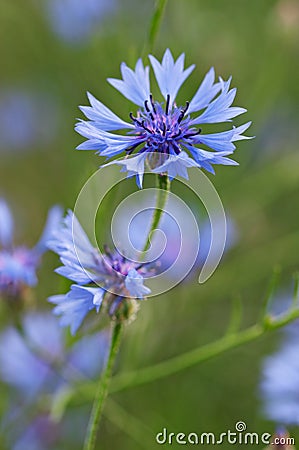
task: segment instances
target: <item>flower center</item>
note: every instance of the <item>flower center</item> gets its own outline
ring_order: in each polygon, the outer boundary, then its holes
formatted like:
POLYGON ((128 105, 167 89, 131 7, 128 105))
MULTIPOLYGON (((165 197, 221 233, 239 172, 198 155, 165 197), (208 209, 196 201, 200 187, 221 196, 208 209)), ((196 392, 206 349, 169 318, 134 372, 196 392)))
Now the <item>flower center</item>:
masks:
POLYGON ((127 259, 122 255, 118 251, 112 252, 108 245, 104 244, 104 249, 105 255, 104 260, 106 264, 107 269, 115 275, 120 274, 126 277, 130 269, 138 270, 142 268, 144 264, 139 264, 131 261, 127 259))
POLYGON ((145 146, 139 151, 157 152, 168 155, 171 154, 178 155, 181 151, 180 141, 187 140, 200 133, 202 131, 194 128, 189 128, 190 117, 186 116, 189 106, 189 101, 183 108, 179 108, 175 105, 170 108, 170 96, 167 95, 165 111, 160 103, 154 101, 151 93, 150 100, 145 100, 143 110, 139 110, 135 118, 131 112, 130 117, 135 126, 135 131, 139 142, 127 149, 127 153, 131 154, 141 143, 145 146))

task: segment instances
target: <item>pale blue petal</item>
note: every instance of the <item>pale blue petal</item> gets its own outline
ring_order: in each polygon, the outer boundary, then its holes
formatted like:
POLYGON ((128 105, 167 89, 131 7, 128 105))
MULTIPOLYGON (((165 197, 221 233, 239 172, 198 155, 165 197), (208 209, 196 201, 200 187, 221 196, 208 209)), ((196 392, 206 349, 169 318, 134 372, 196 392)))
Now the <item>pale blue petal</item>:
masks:
POLYGON ((100 142, 103 141, 102 134, 102 130, 96 126, 95 122, 85 121, 80 119, 78 123, 75 126, 75 131, 76 131, 84 137, 88 138, 89 139, 98 139, 100 142))
POLYGON ((217 133, 205 135, 199 135, 195 136, 192 140, 192 144, 203 144, 217 151, 226 151, 233 152, 236 148, 232 141, 235 133, 234 129, 228 131, 217 133))
POLYGON ((98 129, 94 123, 90 122, 82 121, 82 120, 75 125, 75 131, 82 135, 84 137, 88 139, 88 141, 84 142, 77 147, 78 150, 96 150, 100 153, 107 148, 100 129, 98 129))
POLYGON ((84 113, 87 118, 94 122, 96 122, 96 126, 100 129, 106 131, 116 130, 130 128, 134 128, 134 125, 126 122, 121 119, 115 114, 106 106, 98 100, 91 94, 87 93, 91 106, 92 107, 80 106, 81 111, 84 113))
POLYGON ((115 164, 123 166, 122 171, 128 171, 128 177, 135 176, 135 174, 138 179, 137 184, 141 189, 142 185, 144 172, 144 166, 147 155, 146 153, 142 153, 130 158, 128 158, 121 160, 116 160, 102 166, 103 167, 105 167, 112 164, 115 164))
POLYGON ((111 157, 114 156, 130 147, 143 142, 145 138, 139 138, 135 136, 117 135, 110 133, 106 132, 102 132, 103 139, 106 145, 106 149, 101 152, 101 156, 111 157))
POLYGON ((77 265, 77 271, 75 267, 70 267, 70 264, 68 260, 67 262, 68 266, 62 266, 56 269, 55 268, 55 272, 62 276, 63 276, 81 285, 82 284, 87 284, 93 281, 94 281, 95 276, 94 278, 93 274, 87 271, 82 269, 82 266, 77 265))
POLYGON ((227 157, 229 155, 233 153, 231 152, 213 152, 205 151, 205 150, 194 147, 187 145, 189 146, 186 146, 191 153, 195 160, 198 164, 201 167, 206 169, 205 165, 208 163, 208 168, 211 164, 232 165, 238 165, 238 163, 231 159, 227 157))
POLYGON ((53 309, 53 314, 61 316, 60 324, 64 327, 66 326, 70 326, 72 335, 74 335, 82 323, 88 312, 95 308, 99 311, 100 305, 99 300, 102 290, 101 288, 90 288, 76 285, 72 285, 70 291, 65 295, 59 295, 53 296, 48 299, 49 302, 58 305, 53 309), (96 299, 96 303, 94 303, 94 299, 96 299))
POLYGON ((250 127, 252 122, 250 121, 243 125, 238 127, 234 127, 234 135, 232 141, 237 141, 247 139, 253 139, 254 137, 243 136, 242 133, 243 133, 250 127))
POLYGON ((149 56, 152 66, 154 70, 155 76, 161 92, 166 100, 168 95, 170 96, 170 105, 172 105, 181 86, 193 70, 196 65, 192 65, 184 71, 184 61, 185 55, 182 53, 175 63, 170 50, 168 48, 165 52, 161 64, 154 56, 150 55, 149 56))
POLYGON ((102 305, 103 299, 105 292, 105 290, 101 288, 88 288, 90 289, 94 289, 94 293, 93 304, 95 307, 98 313, 102 305))
POLYGON ((182 151, 179 155, 169 155, 168 159, 161 165, 152 170, 153 173, 162 173, 167 172, 170 179, 175 178, 178 174, 184 178, 188 179, 188 174, 186 168, 193 167, 199 167, 197 163, 187 155, 187 153, 182 151))
POLYGON ((221 83, 214 84, 215 78, 215 72, 213 66, 205 76, 203 80, 196 93, 192 99, 189 106, 188 111, 190 113, 201 110, 209 105, 209 104, 220 90, 221 88, 221 83))
MULTIPOLYGON (((81 251, 88 256, 88 260, 90 261, 94 260, 94 248, 91 244, 87 236, 74 213, 70 210, 69 210, 61 225, 58 229, 54 231, 52 237, 48 242, 48 247, 58 253, 69 251, 74 254, 75 258, 73 259, 77 260, 77 252, 81 251)), ((94 266, 92 263, 92 267, 94 266)))
POLYGON ((46 251, 48 242, 51 238, 53 235, 55 231, 57 231, 60 224, 62 220, 63 212, 62 208, 59 206, 55 206, 50 209, 50 210, 48 214, 47 220, 41 237, 35 248, 36 251, 40 254, 46 251))
POLYGON ((99 253, 91 244, 87 236, 76 217, 72 211, 68 211, 68 214, 59 228, 53 235, 52 239, 48 241, 47 246, 59 255, 61 262, 67 267, 57 269, 57 272, 78 283, 88 283, 92 281, 97 282, 102 281, 104 274, 100 274, 103 269, 102 260, 99 253))
POLYGON ((139 274, 135 269, 131 269, 126 277, 125 282, 126 287, 129 292, 133 297, 138 298, 142 298, 147 295, 151 293, 151 290, 147 287, 143 285, 144 280, 143 279, 142 275, 139 274))
POLYGON ((231 79, 226 82, 220 79, 220 82, 222 86, 222 91, 218 97, 210 103, 205 111, 199 116, 189 122, 192 124, 217 123, 228 121, 233 118, 247 111, 246 109, 237 107, 231 107, 236 95, 236 88, 229 90, 230 83, 231 79))
POLYGON ((236 147, 232 142, 241 140, 246 139, 251 139, 251 137, 243 136, 242 133, 248 129, 252 122, 250 122, 238 127, 233 127, 233 129, 223 132, 205 135, 197 135, 192 138, 192 144, 203 144, 217 151, 217 152, 221 151, 232 152, 234 151, 236 147))
POLYGON ((120 80, 112 78, 108 78, 108 82, 115 88, 123 95, 134 103, 140 106, 144 105, 145 100, 149 98, 150 91, 149 74, 149 67, 144 67, 141 59, 139 59, 135 67, 135 72, 131 69, 124 63, 121 64, 121 71, 123 79, 124 80, 120 80))
POLYGON ((102 150, 105 150, 106 146, 105 144, 97 139, 90 139, 86 141, 85 141, 75 148, 78 150, 91 150, 96 151, 96 153, 100 154, 102 150))

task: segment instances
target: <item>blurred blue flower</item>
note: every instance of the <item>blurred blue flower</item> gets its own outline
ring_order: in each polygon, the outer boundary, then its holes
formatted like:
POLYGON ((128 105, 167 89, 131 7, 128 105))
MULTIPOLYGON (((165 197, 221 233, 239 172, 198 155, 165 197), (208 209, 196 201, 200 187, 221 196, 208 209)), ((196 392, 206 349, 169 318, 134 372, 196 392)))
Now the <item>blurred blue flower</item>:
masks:
POLYGON ((99 374, 105 363, 109 346, 109 333, 105 330, 90 336, 85 337, 68 349, 62 331, 53 315, 46 313, 29 313, 23 319, 22 324, 23 334, 13 327, 9 327, 0 334, 0 378, 6 383, 18 389, 21 394, 29 399, 33 398, 40 391, 56 392, 63 385, 69 382, 78 381, 83 378, 93 378, 99 374))
POLYGON ((116 4, 116 0, 47 0, 47 17, 53 30, 58 36, 59 38, 68 43, 79 43, 86 42, 98 28, 101 23, 106 19, 108 14, 114 11, 116 4))
POLYGON ((61 315, 61 326, 71 326, 71 333, 75 334, 88 312, 94 309, 99 313, 105 299, 109 299, 108 313, 113 316, 117 309, 121 305, 124 298, 131 297, 141 299, 152 291, 143 285, 143 275, 149 271, 144 265, 127 259, 116 251, 112 253, 107 246, 103 255, 93 247, 75 215, 70 210, 61 227, 53 234, 53 238, 48 241, 48 247, 58 254, 63 265, 55 271, 78 284, 72 284, 70 291, 65 295, 56 295, 49 298, 50 302, 56 304, 54 314, 61 315))
POLYGON ((299 331, 298 322, 286 327, 283 341, 279 349, 273 355, 266 357, 263 363, 262 374, 262 380, 260 385, 260 389, 263 401, 263 408, 265 416, 269 419, 274 421, 279 424, 288 425, 299 425, 299 360, 298 356, 299 352, 299 331))
POLYGON ((46 242, 50 237, 53 231, 61 219, 62 213, 60 207, 56 206, 50 209, 45 227, 41 237, 37 244, 31 249, 25 246, 14 247, 13 242, 14 222, 9 208, 6 202, 0 198, 0 289, 0 294, 4 294, 10 296, 19 296, 24 286, 34 286, 37 282, 36 271, 40 263, 42 254, 47 250, 46 242))
MULTIPOLYGON (((159 224, 159 230, 165 235, 165 242, 161 242, 161 233, 157 234, 155 232, 151 237, 151 246, 148 252, 147 261, 157 260, 156 273, 165 273, 166 276, 172 279, 179 280, 184 279, 187 275, 194 276, 199 269, 203 266, 207 259, 212 241, 212 232, 210 220, 207 216, 199 212, 198 206, 191 209, 199 230, 200 242, 197 256, 194 263, 192 256, 195 244, 192 229, 194 223, 191 217, 186 214, 186 209, 182 208, 179 203, 173 201, 172 197, 169 197, 163 214, 159 224), (171 214, 167 213, 171 210, 171 214)), ((148 209, 143 209, 132 218, 130 209, 128 207, 121 209, 120 216, 114 223, 114 240, 117 240, 118 246, 135 259, 143 248, 150 229, 155 200, 150 194, 146 201, 148 209)), ((238 232, 236 224, 230 216, 226 216, 226 223, 227 227, 226 234, 225 253, 234 246, 238 240, 238 232)), ((213 231, 214 248, 218 241, 220 246, 218 230, 222 223, 215 221, 213 231)), ((209 264, 214 264, 213 255, 208 260, 209 264)))
POLYGON ((22 321, 23 335, 13 327, 9 327, 0 334, 0 376, 3 381, 16 388, 24 395, 29 398, 35 395, 42 387, 53 388, 52 380, 57 381, 54 366, 54 362, 63 361, 63 336, 61 330, 51 315, 47 314, 30 314, 25 316, 22 321))
POLYGON ((184 53, 175 62, 169 49, 166 49, 161 64, 153 55, 149 56, 160 91, 165 100, 164 104, 154 101, 150 88, 149 67, 144 67, 141 58, 137 62, 135 70, 130 69, 124 62, 121 66, 122 80, 109 78, 108 82, 128 99, 140 107, 136 114, 130 113, 130 122, 125 122, 88 92, 91 107, 79 107, 89 120, 77 122, 76 131, 88 140, 77 147, 82 150, 96 150, 97 154, 110 158, 125 152, 127 156, 122 160, 116 160, 108 163, 122 165, 122 171, 127 171, 129 176, 136 176, 138 186, 142 187, 145 164, 153 173, 167 174, 171 180, 178 175, 188 179, 187 168, 198 167, 214 173, 213 164, 236 165, 237 163, 229 158, 236 148, 233 142, 249 138, 242 135, 252 123, 250 122, 238 127, 234 127, 227 131, 202 135, 200 125, 226 122, 247 111, 243 108, 231 106, 236 94, 236 89, 230 89, 231 78, 224 82, 221 77, 215 84, 215 75, 213 67, 207 73, 193 98, 182 107, 174 102, 181 86, 193 70, 195 66, 184 69, 184 53), (129 130, 125 135, 111 133, 112 130, 129 130), (197 147, 203 145, 215 151, 210 151, 197 147), (135 156, 129 157, 135 151, 135 156))
POLYGON ((57 113, 54 107, 53 101, 43 95, 39 95, 36 93, 32 93, 23 89, 5 90, 0 91, 0 148, 1 152, 7 152, 11 150, 15 150, 20 151, 41 143, 47 143, 52 139, 56 132, 57 126, 57 113))
POLYGON ((13 434, 7 436, 13 450, 37 449, 36 450, 52 448, 51 444, 61 437, 61 431, 56 423, 51 420, 45 404, 42 415, 39 410, 35 417, 30 416, 28 426, 24 417, 24 408, 36 401, 43 394, 51 394, 53 398, 69 386, 83 379, 92 379, 98 377, 107 360, 110 338, 108 329, 83 338, 70 347, 66 345, 65 336, 53 315, 48 313, 31 313, 24 316, 22 323, 22 334, 15 327, 9 327, 0 334, 0 379, 15 389, 16 395, 10 409, 3 421, 4 427, 13 422, 13 434))

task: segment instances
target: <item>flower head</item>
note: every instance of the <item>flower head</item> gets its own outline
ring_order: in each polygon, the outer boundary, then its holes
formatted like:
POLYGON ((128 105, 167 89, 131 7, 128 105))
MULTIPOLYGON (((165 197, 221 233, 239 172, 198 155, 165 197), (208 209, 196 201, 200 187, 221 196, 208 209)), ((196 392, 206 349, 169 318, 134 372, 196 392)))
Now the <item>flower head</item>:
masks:
POLYGON ((91 106, 80 108, 89 121, 80 121, 76 126, 76 130, 88 140, 80 145, 79 150, 95 150, 99 155, 111 158, 126 151, 126 158, 108 163, 121 165, 123 170, 128 172, 128 176, 136 175, 137 183, 141 188, 145 166, 154 173, 167 174, 171 180, 178 175, 188 178, 187 168, 192 167, 202 168, 213 173, 213 164, 236 165, 237 163, 229 158, 236 148, 233 142, 248 138, 241 134, 250 126, 250 122, 238 127, 234 127, 227 131, 209 134, 202 133, 201 125, 226 122, 247 111, 243 108, 231 106, 236 94, 236 89, 230 89, 231 77, 227 82, 220 79, 216 83, 213 67, 209 70, 191 101, 182 106, 176 105, 176 97, 181 86, 194 69, 194 65, 184 70, 184 53, 175 61, 169 49, 166 49, 161 64, 153 55, 149 56, 152 67, 164 101, 160 103, 153 98, 150 90, 149 67, 144 67, 140 58, 133 71, 123 62, 121 66, 122 80, 108 78, 109 83, 128 99, 138 106, 137 112, 129 114, 130 122, 123 121, 108 108, 90 94, 88 96, 91 106), (116 130, 127 130, 125 135, 111 133, 116 130), (198 147, 203 145, 215 151, 206 150, 198 147))
POLYGON ((34 286, 37 282, 36 271, 40 263, 41 257, 46 250, 45 242, 49 239, 54 229, 58 224, 61 218, 61 209, 55 205, 49 212, 47 222, 41 237, 36 246, 31 249, 25 246, 13 247, 13 240, 14 222, 9 207, 3 199, 0 199, 0 218, 1 216, 0 226, 0 294, 16 297, 20 295, 24 287, 29 286, 34 286))
POLYGON ((93 247, 75 215, 70 210, 61 227, 48 242, 48 246, 59 255, 63 266, 55 270, 60 274, 75 282, 68 293, 64 295, 56 295, 49 298, 50 302, 55 304, 54 313, 62 316, 61 321, 62 326, 70 325, 72 334, 76 332, 88 312, 94 309, 99 312, 105 304, 110 316, 114 316, 124 303, 124 299, 130 297, 142 299, 152 291, 143 284, 143 276, 150 273, 146 266, 126 258, 116 251, 112 252, 106 245, 103 254, 93 247))

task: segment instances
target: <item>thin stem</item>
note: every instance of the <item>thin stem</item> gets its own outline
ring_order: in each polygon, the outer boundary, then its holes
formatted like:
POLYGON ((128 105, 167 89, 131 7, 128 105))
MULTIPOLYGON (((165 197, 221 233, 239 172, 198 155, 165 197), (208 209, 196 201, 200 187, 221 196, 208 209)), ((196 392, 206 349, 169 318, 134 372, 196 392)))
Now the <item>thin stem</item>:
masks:
MULTIPOLYGON (((221 338, 216 341, 177 356, 155 365, 117 376, 112 381, 110 392, 113 393, 136 387, 142 385, 161 379, 174 374, 223 354, 230 350, 247 343, 253 342, 267 333, 281 328, 299 318, 299 308, 292 309, 286 314, 280 317, 273 318, 268 316, 265 320, 254 325, 244 330, 230 334, 226 334, 221 338)), ((80 399, 85 401, 91 397, 94 390, 94 383, 86 383, 88 384, 78 386, 76 392, 80 391, 80 399)))
POLYGON ((116 392, 145 384, 156 380, 161 379, 201 363, 235 348, 247 343, 254 341, 268 332, 281 328, 294 320, 299 318, 299 309, 292 310, 281 318, 275 318, 269 317, 262 323, 258 323, 242 331, 233 334, 227 335, 214 342, 187 352, 183 354, 160 363, 149 367, 125 374, 116 377, 111 387, 111 392, 116 392))
POLYGON ((157 0, 155 5, 155 9, 150 23, 148 35, 146 43, 143 49, 142 56, 145 56, 153 51, 154 47, 157 37, 162 21, 166 6, 167 2, 167 0, 157 0))
POLYGON ((102 375, 94 401, 92 411, 90 417, 85 439, 83 450, 93 450, 95 449, 97 433, 100 420, 105 400, 107 395, 113 367, 116 356, 119 348, 122 329, 123 325, 119 322, 114 322, 113 327, 111 341, 110 350, 106 367, 102 375))
POLYGON ((152 218, 150 229, 144 247, 142 251, 142 255, 150 248, 151 244, 151 236, 154 230, 158 227, 161 217, 162 217, 170 188, 170 183, 169 179, 167 175, 157 175, 157 185, 158 191, 155 208, 152 218))

